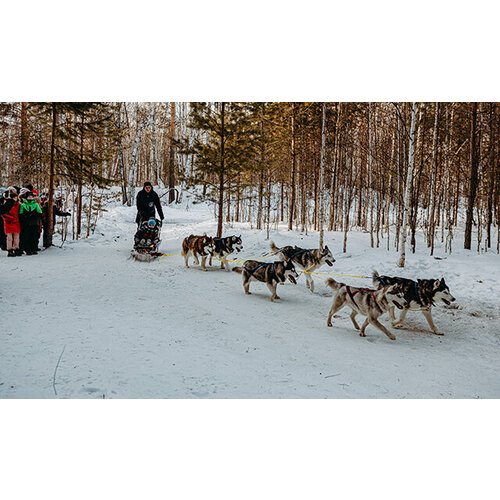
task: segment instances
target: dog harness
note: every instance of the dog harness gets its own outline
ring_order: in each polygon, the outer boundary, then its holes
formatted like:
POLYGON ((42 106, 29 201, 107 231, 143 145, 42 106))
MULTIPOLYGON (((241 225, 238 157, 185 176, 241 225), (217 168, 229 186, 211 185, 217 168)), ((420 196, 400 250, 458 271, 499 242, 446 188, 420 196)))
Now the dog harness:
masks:
POLYGON ((214 238, 213 237, 214 241, 219 241, 221 242, 221 246, 223 251, 228 251, 227 246, 225 240, 225 238, 214 238))
POLYGON ((262 263, 257 266, 251 270, 244 266, 243 266, 246 272, 250 274, 251 278, 255 272, 259 269, 270 265, 272 266, 272 273, 271 278, 274 278, 279 283, 280 281, 276 274, 274 266, 274 263, 268 264, 270 263, 262 263))
POLYGON ((375 303, 380 310, 380 308, 378 305, 374 295, 375 294, 375 290, 367 289, 358 289, 353 292, 351 291, 350 287, 346 285, 346 290, 350 298, 356 307, 359 309, 359 307, 355 301, 354 296, 359 292, 368 292, 372 294, 375 303))
POLYGON ((302 249, 296 252, 291 256, 291 260, 292 260, 296 257, 305 253, 309 253, 309 254, 312 259, 312 256, 310 250, 306 249, 302 249))

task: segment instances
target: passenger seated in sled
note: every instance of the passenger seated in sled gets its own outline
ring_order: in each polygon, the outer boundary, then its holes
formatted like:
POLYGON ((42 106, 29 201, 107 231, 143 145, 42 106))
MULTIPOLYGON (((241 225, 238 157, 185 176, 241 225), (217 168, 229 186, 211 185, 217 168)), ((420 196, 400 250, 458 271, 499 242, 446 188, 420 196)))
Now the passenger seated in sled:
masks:
POLYGON ((143 222, 137 231, 134 237, 134 249, 152 250, 156 249, 160 241, 160 232, 161 222, 158 220, 153 218, 143 222))

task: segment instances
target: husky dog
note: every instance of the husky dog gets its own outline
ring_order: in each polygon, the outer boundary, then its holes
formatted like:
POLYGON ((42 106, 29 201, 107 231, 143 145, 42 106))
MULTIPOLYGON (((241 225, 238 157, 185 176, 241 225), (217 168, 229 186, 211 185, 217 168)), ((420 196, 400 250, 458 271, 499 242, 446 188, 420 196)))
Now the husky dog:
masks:
MULTIPOLYGON (((272 240, 270 243, 271 250, 276 254, 280 254, 281 260, 290 260, 298 267, 309 272, 313 272, 325 263, 332 267, 335 260, 331 252, 326 245, 324 249, 304 249, 297 246, 286 246, 279 249, 272 240)), ((311 290, 309 291, 314 292, 314 282, 310 274, 304 273, 306 276, 306 286, 311 290)))
POLYGON ((221 238, 213 238, 214 244, 214 251, 210 254, 209 265, 212 265, 212 258, 215 256, 221 260, 221 268, 225 268, 227 272, 232 270, 231 269, 228 262, 226 262, 225 258, 234 252, 239 252, 243 249, 241 236, 233 236, 235 235, 221 238))
POLYGON ((365 337, 365 330, 368 324, 370 323, 382 331, 392 340, 396 339, 394 335, 390 332, 378 321, 378 317, 395 306, 401 309, 406 306, 401 285, 397 284, 390 286, 386 286, 379 290, 374 290, 352 287, 330 278, 326 280, 326 285, 337 291, 333 304, 328 315, 327 326, 332 327, 332 316, 347 304, 352 310, 350 317, 353 324, 356 329, 360 330, 360 336, 365 337), (360 328, 354 317, 359 313, 368 317, 360 328))
POLYGON ((395 321, 394 308, 389 309, 389 315, 391 319, 392 325, 396 327, 402 324, 406 316, 408 309, 417 309, 421 310, 434 334, 439 335, 444 335, 436 327, 433 322, 431 311, 431 307, 437 302, 443 302, 447 305, 456 300, 451 294, 446 284, 444 279, 419 279, 415 281, 409 279, 398 277, 380 276, 376 270, 373 274, 373 283, 375 287, 380 288, 388 285, 401 284, 405 299, 409 305, 401 313, 399 320, 395 321))
POLYGON ((188 260, 190 256, 193 256, 196 264, 200 264, 198 256, 201 256, 201 267, 204 271, 208 271, 205 265, 207 259, 214 250, 214 245, 213 238, 209 237, 205 234, 202 236, 191 235, 183 240, 181 253, 184 257, 186 267, 189 268, 188 260))
POLYGON ((243 274, 243 286, 246 294, 251 294, 249 287, 252 280, 260 281, 266 283, 272 295, 271 300, 273 303, 275 299, 280 299, 276 292, 277 284, 286 282, 287 279, 295 285, 298 275, 292 262, 288 261, 283 262, 279 261, 272 263, 264 263, 253 260, 245 260, 243 267, 235 267, 231 270, 243 274))

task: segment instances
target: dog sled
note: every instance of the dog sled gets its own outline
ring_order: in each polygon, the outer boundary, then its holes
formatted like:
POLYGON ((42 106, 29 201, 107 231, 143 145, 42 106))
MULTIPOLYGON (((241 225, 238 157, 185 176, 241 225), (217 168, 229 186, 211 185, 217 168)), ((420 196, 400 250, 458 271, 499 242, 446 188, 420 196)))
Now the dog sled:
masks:
POLYGON ((162 255, 159 249, 161 242, 160 236, 161 230, 161 221, 157 219, 150 219, 141 223, 134 237, 134 246, 131 252, 131 257, 140 262, 150 262, 156 259, 162 255))

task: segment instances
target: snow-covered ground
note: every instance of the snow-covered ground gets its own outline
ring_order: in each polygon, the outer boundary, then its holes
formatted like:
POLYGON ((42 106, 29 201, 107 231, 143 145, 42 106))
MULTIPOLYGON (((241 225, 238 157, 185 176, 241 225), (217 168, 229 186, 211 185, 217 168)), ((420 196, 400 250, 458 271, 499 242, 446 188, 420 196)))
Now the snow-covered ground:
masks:
MULTIPOLYGON (((500 398, 500 305, 500 257, 493 252, 482 254, 464 251, 458 235, 454 242, 454 254, 446 255, 440 246, 434 254, 443 260, 431 258, 421 240, 414 255, 409 252, 405 270, 396 269, 397 256, 394 250, 370 249, 369 234, 350 232, 347 255, 342 253, 343 233, 326 233, 326 242, 337 260, 333 268, 326 267, 319 271, 369 276, 375 268, 381 273, 424 278, 445 278, 456 301, 452 307, 434 307, 434 321, 445 337, 432 336, 421 312, 409 312, 403 329, 392 329, 386 315, 380 319, 397 335, 394 342, 369 325, 366 338, 361 338, 352 326, 347 308, 340 311, 332 329, 326 326, 326 317, 333 299, 321 280, 317 280, 314 295, 307 290, 302 276, 296 286, 290 283, 278 288, 282 300, 271 304, 269 291, 264 284, 251 283, 252 296, 244 295, 240 275, 223 271, 215 264, 207 273, 194 266, 187 270, 180 255, 162 258, 147 264, 128 259, 135 229, 135 208, 113 204, 99 220, 95 236, 77 242, 67 241, 62 248, 55 247, 31 257, 7 258, 5 251, 0 255, 2 329, 0 335, 0 398, 431 398, 500 398)), ((182 239, 191 233, 215 234, 216 223, 211 208, 203 204, 190 204, 186 198, 180 206, 166 208, 161 251, 179 253, 182 239)), ((225 228, 225 235, 242 234, 244 248, 241 257, 252 258, 270 253, 265 234, 244 223, 225 228)), ((317 247, 318 235, 290 232, 284 226, 270 235, 278 246, 289 244, 317 247)), ((336 278, 357 286, 371 286, 370 279, 336 278)))

